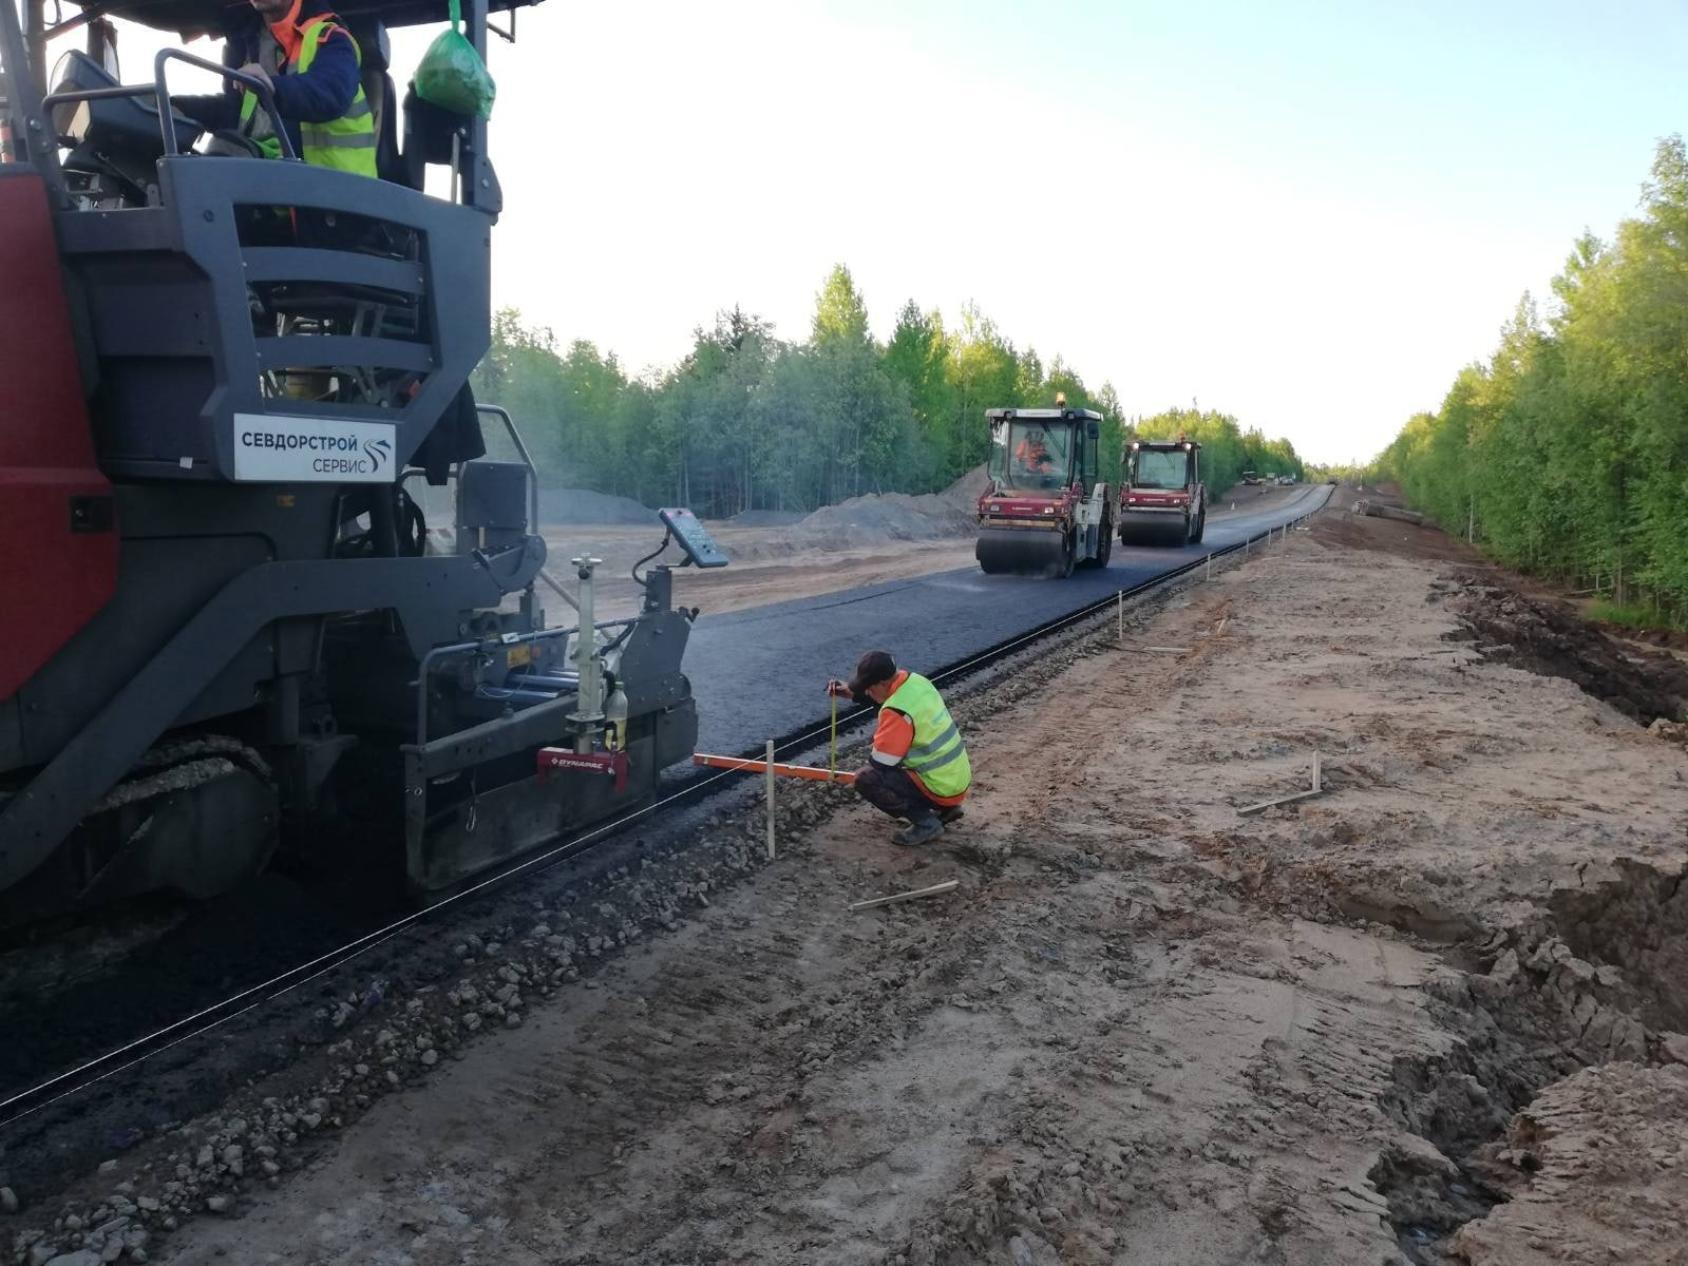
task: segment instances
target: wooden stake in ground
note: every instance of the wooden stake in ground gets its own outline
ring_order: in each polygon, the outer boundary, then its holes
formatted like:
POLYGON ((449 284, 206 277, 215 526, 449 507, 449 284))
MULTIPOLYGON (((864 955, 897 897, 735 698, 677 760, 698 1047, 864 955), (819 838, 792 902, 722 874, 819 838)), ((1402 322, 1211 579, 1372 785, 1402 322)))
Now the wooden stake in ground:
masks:
POLYGON ((943 894, 954 890, 960 885, 958 880, 950 880, 928 887, 878 898, 851 903, 847 908, 850 912, 865 910, 943 894))
POLYGON ((769 739, 766 743, 766 778, 767 856, 770 861, 776 859, 775 797, 775 774, 774 763, 775 746, 773 740, 769 739))
POLYGON ((1299 792, 1238 809, 1238 815, 1248 815, 1260 812, 1269 808, 1297 802, 1321 795, 1324 791, 1322 783, 1322 759, 1319 752, 1316 748, 1313 755, 1312 785, 1310 790, 1299 792))
POLYGON ((838 710, 839 706, 838 695, 830 695, 831 713, 828 771, 835 776, 837 772, 837 742, 838 710))
POLYGON ((1119 643, 1123 646, 1123 589, 1117 592, 1116 603, 1117 627, 1117 635, 1119 643))

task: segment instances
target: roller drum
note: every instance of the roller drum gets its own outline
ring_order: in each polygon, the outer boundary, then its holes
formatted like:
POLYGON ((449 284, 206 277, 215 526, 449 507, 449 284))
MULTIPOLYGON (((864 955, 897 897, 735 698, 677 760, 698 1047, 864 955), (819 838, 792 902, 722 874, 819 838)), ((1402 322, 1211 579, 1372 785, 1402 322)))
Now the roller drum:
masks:
POLYGON ((1183 515, 1137 514, 1127 512, 1122 516, 1119 528, 1120 544, 1127 546, 1160 547, 1184 545, 1189 539, 1189 527, 1183 515))
POLYGON ((1064 575, 1071 567, 1063 532, 1051 530, 983 529, 976 541, 976 559, 985 574, 1016 574, 1054 577, 1064 575))

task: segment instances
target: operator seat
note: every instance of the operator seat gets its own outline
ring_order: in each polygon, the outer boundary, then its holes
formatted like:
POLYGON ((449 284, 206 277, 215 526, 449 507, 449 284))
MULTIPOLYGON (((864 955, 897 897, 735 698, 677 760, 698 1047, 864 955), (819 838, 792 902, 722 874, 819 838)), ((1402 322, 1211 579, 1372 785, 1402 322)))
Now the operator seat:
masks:
POLYGON ((399 151, 396 101, 397 96, 390 70, 391 60, 390 38, 386 26, 377 18, 364 16, 348 21, 348 28, 358 44, 361 58, 361 85, 371 110, 377 142, 376 154, 377 172, 381 179, 406 185, 406 167, 399 151))
POLYGON ((405 126, 402 160, 405 175, 399 182, 419 191, 424 188, 426 165, 450 165, 453 157, 453 137, 462 122, 461 116, 421 99, 412 84, 404 98, 403 109, 405 126))

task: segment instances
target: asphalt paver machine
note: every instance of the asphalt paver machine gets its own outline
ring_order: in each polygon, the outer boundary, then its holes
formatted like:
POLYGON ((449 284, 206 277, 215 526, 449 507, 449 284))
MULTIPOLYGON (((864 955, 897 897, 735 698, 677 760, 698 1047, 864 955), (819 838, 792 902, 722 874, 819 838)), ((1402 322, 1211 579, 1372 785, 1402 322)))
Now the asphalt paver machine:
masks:
POLYGON ((986 574, 1009 573, 1069 577, 1076 567, 1106 567, 1111 551, 1113 535, 1109 489, 1099 476, 1101 415, 1093 411, 1068 408, 1060 400, 1056 408, 987 410, 992 440, 987 468, 990 483, 978 500, 979 533, 975 557, 986 574))
MULTIPOLYGON (((0 923, 10 924, 159 889, 209 897, 260 871, 277 849, 327 839, 348 854, 389 841, 417 895, 441 894, 538 844, 652 798, 660 770, 692 753, 697 717, 681 662, 694 612, 673 609, 667 568, 646 571, 642 611, 600 624, 590 610, 594 559, 578 558, 568 584, 546 572, 535 474, 511 425, 517 461, 486 459, 480 422, 508 416, 474 402, 467 383, 490 341, 490 235, 502 205, 483 122, 395 96, 386 28, 446 21, 446 0, 351 0, 338 13, 360 42, 363 84, 377 121, 380 180, 280 159, 218 153, 171 101, 169 71, 184 62, 262 90, 219 63, 166 48, 144 82, 124 86, 112 72, 113 18, 187 36, 220 34, 250 9, 221 0, 97 0, 50 15, 42 0, 0 0, 0 752, 0 923), (455 486, 453 533, 430 534, 416 481, 455 486), (545 581, 581 609, 573 623, 547 624, 545 581), (429 171, 449 198, 423 192, 429 171)), ((666 529, 697 563, 724 562, 689 514, 665 511, 666 529)), ((462 0, 466 35, 485 53, 488 0, 462 0)))

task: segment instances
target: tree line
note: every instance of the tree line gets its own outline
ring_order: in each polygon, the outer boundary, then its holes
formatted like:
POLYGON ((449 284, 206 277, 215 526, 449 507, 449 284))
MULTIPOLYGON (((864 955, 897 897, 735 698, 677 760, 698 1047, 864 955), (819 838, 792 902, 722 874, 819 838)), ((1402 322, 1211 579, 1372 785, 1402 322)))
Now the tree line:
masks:
POLYGON ((1552 284, 1554 298, 1545 317, 1527 293, 1505 326, 1493 357, 1460 370, 1437 412, 1414 415, 1375 465, 1374 475, 1398 481, 1407 499, 1451 531, 1469 535, 1497 558, 1522 569, 1610 592, 1619 604, 1643 604, 1676 623, 1688 620, 1688 151, 1679 135, 1659 142, 1638 215, 1621 223, 1610 243, 1585 232, 1552 284))
POLYGON ((1168 410, 1136 422, 1129 437, 1158 440, 1175 439, 1184 436, 1201 444, 1201 475, 1211 494, 1223 493, 1235 484, 1246 471, 1264 476, 1291 475, 1299 481, 1307 476, 1307 469, 1287 438, 1267 440, 1258 429, 1243 430, 1234 416, 1212 411, 1199 411, 1194 408, 1168 410))
POLYGON ((561 346, 550 329, 528 324, 515 309, 503 309, 495 319, 491 349, 475 376, 476 393, 513 411, 548 485, 590 488, 651 503, 685 504, 704 517, 726 517, 751 509, 805 511, 865 492, 933 492, 984 461, 989 451, 986 408, 1051 406, 1060 392, 1072 408, 1091 408, 1104 415, 1104 475, 1114 482, 1123 445, 1130 437, 1173 438, 1182 431, 1203 444, 1209 487, 1222 492, 1245 470, 1301 475, 1303 468, 1288 440, 1268 440, 1228 415, 1191 409, 1126 420, 1110 382, 1093 389, 1058 355, 1046 365, 1033 348, 1020 349, 974 306, 965 307, 954 325, 911 301, 903 306, 889 340, 879 344, 869 332, 866 305, 847 268, 839 265, 819 291, 807 340, 782 341, 764 319, 735 307, 694 331, 693 347, 675 367, 643 377, 629 376, 614 356, 583 339, 561 346))

